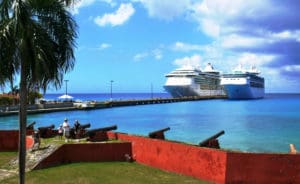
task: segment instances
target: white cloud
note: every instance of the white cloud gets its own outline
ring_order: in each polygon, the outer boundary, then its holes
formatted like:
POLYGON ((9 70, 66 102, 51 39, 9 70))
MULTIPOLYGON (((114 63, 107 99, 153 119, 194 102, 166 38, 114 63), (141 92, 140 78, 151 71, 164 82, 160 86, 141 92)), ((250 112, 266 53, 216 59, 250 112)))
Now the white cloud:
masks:
POLYGON ((133 2, 139 2, 143 4, 143 5, 147 10, 150 17, 153 17, 164 20, 168 20, 168 21, 173 19, 176 17, 180 16, 186 12, 190 4, 190 0, 182 0, 178 1, 170 0, 133 0, 133 2))
POLYGON ((286 72, 300 72, 300 65, 289 65, 282 67, 282 70, 286 72))
POLYGON ((76 1, 73 7, 72 6, 70 10, 72 14, 77 14, 79 13, 79 9, 83 7, 86 7, 91 5, 97 0, 79 0, 81 1, 76 1))
POLYGON ((139 53, 134 56, 134 61, 140 61, 145 58, 149 55, 147 52, 142 52, 144 53, 139 53))
POLYGON ((109 25, 114 26, 118 26, 123 24, 130 19, 131 16, 135 13, 135 9, 133 7, 131 3, 124 4, 122 3, 116 12, 112 13, 107 13, 100 17, 101 16, 96 17, 94 20, 95 23, 100 26, 105 26, 109 25))
POLYGON ((70 8, 70 11, 73 15, 78 14, 79 14, 79 9, 85 7, 91 6, 93 4, 98 1, 107 3, 111 5, 111 6, 115 6, 117 4, 112 0, 79 0, 75 1, 75 2, 74 6, 70 8))
POLYGON ((248 37, 235 34, 230 34, 232 35, 227 35, 227 36, 222 38, 222 42, 221 44, 223 48, 233 48, 250 47, 257 46, 268 43, 272 42, 272 40, 266 38, 260 37, 248 37))
POLYGON ((281 32, 275 33, 271 33, 271 37, 273 37, 275 39, 294 39, 298 41, 296 42, 300 42, 300 30, 292 31, 286 30, 281 32))
POLYGON ((219 37, 220 33, 220 26, 217 21, 210 19, 203 19, 202 22, 202 31, 208 35, 212 37, 216 37, 215 38, 219 37))
POLYGON ((108 48, 111 47, 111 44, 105 43, 104 43, 100 44, 100 46, 98 48, 98 50, 103 50, 108 48))
POLYGON ((154 57, 155 60, 159 60, 163 57, 162 50, 160 49, 153 49, 155 50, 140 53, 136 54, 133 59, 135 60, 133 61, 140 61, 147 57, 154 57))
POLYGON ((244 53, 240 55, 239 58, 237 58, 238 63, 243 65, 244 66, 249 66, 247 67, 254 66, 259 66, 257 67, 267 64, 273 60, 276 56, 272 55, 267 55, 261 54, 261 55, 250 53, 244 53))
POLYGON ((152 52, 153 55, 156 60, 160 60, 162 57, 162 51, 159 49, 154 49, 152 52))
POLYGON ((171 48, 172 50, 177 51, 189 52, 190 51, 198 51, 203 50, 203 47, 199 45, 186 43, 181 42, 177 42, 175 43, 171 46, 171 48))
POLYGON ((175 61, 172 63, 180 67, 195 67, 199 68, 200 66, 200 64, 202 59, 200 55, 196 54, 190 57, 186 57, 173 60, 175 61))
POLYGON ((266 7, 270 7, 269 1, 253 0, 249 1, 237 0, 231 1, 233 0, 204 0, 201 2, 196 2, 190 6, 190 17, 195 21, 199 23, 199 29, 209 36, 214 37, 212 38, 217 38, 223 34, 229 32, 233 30, 239 29, 239 25, 234 23, 236 19, 242 18, 259 18, 264 16, 275 9, 270 10, 264 8, 266 7))

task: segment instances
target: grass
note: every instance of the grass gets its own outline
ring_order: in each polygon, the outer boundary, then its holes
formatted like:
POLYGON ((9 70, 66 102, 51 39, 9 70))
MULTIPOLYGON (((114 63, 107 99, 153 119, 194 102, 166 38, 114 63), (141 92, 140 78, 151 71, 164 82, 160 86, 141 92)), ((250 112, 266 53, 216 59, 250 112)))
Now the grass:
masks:
MULTIPOLYGON (((61 145, 66 144, 65 139, 65 138, 60 139, 56 136, 57 137, 47 138, 41 138, 41 147, 46 146, 50 144, 61 145)), ((68 144, 84 143, 88 143, 89 142, 85 139, 87 138, 84 138, 80 139, 69 139, 68 144)), ((113 139, 105 141, 101 141, 103 142, 108 142, 112 143, 117 142, 124 142, 119 140, 113 139)))
MULTIPOLYGON (((39 183, 48 184, 56 183, 63 184, 96 184, 100 183, 109 184, 145 184, 143 183, 159 184, 205 184, 209 182, 199 180, 194 178, 177 174, 164 171, 136 163, 120 162, 95 162, 93 163, 77 163, 67 164, 40 170, 31 171, 26 173, 26 184, 41 184, 39 183)), ((17 152, 0 152, 0 166, 8 162, 13 158, 17 156, 17 152)), ((14 176, 1 181, 0 183, 11 184, 18 183, 18 176, 14 176)))
MULTIPOLYGON (((198 180, 193 178, 163 171, 161 170, 149 167, 135 163, 119 162, 103 162, 99 163, 76 163, 64 165, 59 166, 40 170, 32 171, 26 174, 26 184, 37 184, 41 183, 46 184, 58 183, 63 184, 96 184, 100 183, 111 184, 142 184, 146 183, 157 184, 172 184, 176 183, 185 184, 185 183, 192 184, 203 184, 208 182, 198 180)), ((2 181, 3 183, 10 184, 14 184, 18 182, 18 177, 16 176, 2 181)))
POLYGON ((0 168, 8 163, 9 161, 17 156, 17 152, 0 152, 0 168))

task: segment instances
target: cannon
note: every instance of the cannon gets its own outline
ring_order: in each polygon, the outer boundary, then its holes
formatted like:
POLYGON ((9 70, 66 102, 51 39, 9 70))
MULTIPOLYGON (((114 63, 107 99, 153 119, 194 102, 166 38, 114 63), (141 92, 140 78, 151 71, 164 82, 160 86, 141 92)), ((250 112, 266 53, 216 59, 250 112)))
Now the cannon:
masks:
POLYGON ((90 123, 86 123, 88 124, 82 124, 82 125, 80 124, 76 130, 76 126, 74 126, 74 127, 70 129, 70 137, 78 139, 79 138, 85 137, 84 136, 84 135, 86 131, 85 129, 90 127, 91 126, 90 123))
POLYGON ((159 139, 163 139, 164 140, 165 139, 164 132, 170 130, 170 127, 166 127, 168 128, 165 128, 151 132, 149 133, 149 137, 152 138, 159 139))
POLYGON ((79 126, 79 129, 83 129, 90 128, 91 124, 90 126, 90 123, 86 123, 88 124, 83 124, 79 126))
POLYGON ((37 123, 35 121, 33 122, 28 125, 27 124, 26 130, 34 130, 34 125, 37 123))
POLYGON ((55 135, 52 131, 54 129, 55 125, 53 124, 49 126, 40 127, 38 128, 40 135, 40 137, 45 138, 51 137, 55 135))
POLYGON ((219 149, 220 148, 219 143, 217 139, 219 137, 225 133, 223 129, 222 131, 219 132, 210 137, 199 143, 199 146, 204 147, 215 148, 219 149))
POLYGON ((85 133, 85 137, 86 136, 90 137, 86 140, 91 141, 103 141, 108 140, 108 137, 106 133, 108 131, 116 130, 117 128, 117 126, 115 125, 107 127, 106 127, 94 129, 89 130, 85 133))
POLYGON ((117 126, 115 125, 107 127, 106 127, 94 129, 88 130, 85 135, 89 136, 90 137, 94 135, 98 132, 105 132, 113 130, 116 130, 117 128, 117 126))

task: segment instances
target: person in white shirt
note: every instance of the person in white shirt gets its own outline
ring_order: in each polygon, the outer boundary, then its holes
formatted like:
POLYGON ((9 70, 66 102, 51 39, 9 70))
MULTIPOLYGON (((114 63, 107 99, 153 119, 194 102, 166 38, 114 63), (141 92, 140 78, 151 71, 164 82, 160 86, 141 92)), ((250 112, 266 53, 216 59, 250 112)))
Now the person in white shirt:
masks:
POLYGON ((66 117, 63 123, 63 132, 65 139, 66 137, 66 142, 68 142, 68 139, 70 135, 70 126, 68 122, 68 120, 66 117))

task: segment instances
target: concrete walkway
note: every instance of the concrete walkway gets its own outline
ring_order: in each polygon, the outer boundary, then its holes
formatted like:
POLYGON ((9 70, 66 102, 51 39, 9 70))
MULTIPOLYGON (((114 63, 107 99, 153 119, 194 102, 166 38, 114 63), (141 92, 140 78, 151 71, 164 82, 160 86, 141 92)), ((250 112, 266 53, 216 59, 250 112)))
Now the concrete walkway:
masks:
MULTIPOLYGON (((41 161, 55 151, 60 145, 46 145, 37 150, 27 150, 26 155, 26 172, 30 171, 41 161)), ((0 182, 6 178, 18 175, 18 158, 16 158, 12 160, 7 164, 5 165, 0 167, 0 182)))

